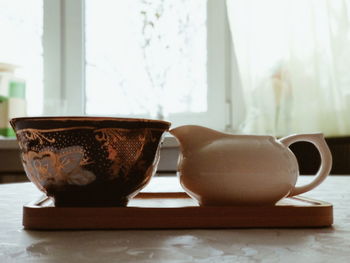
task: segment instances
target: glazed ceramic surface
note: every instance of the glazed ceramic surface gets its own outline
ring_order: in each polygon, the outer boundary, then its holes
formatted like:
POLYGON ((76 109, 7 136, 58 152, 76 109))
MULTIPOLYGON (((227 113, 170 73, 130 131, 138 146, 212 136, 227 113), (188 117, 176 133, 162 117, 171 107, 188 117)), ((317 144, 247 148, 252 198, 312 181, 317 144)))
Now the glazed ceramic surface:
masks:
POLYGON ((56 206, 109 206, 114 205, 123 206, 146 185, 155 172, 159 159, 159 148, 163 133, 169 128, 170 124, 166 122, 141 119, 134 119, 87 117, 39 117, 35 118, 17 118, 11 120, 11 124, 15 130, 21 153, 23 166, 29 179, 41 190, 49 196, 54 197, 56 206))
POLYGON ((238 135, 226 134, 200 126, 189 125, 176 128, 170 131, 179 141, 181 149, 178 167, 181 184, 189 195, 198 200, 201 205, 272 205, 284 197, 296 195, 310 190, 320 184, 330 172, 332 160, 330 152, 322 134, 314 134, 294 135, 278 140, 274 137, 270 136, 238 135), (320 152, 322 163, 320 169, 312 182, 304 186, 295 187, 299 173, 297 159, 287 146, 301 140, 313 143, 320 152))

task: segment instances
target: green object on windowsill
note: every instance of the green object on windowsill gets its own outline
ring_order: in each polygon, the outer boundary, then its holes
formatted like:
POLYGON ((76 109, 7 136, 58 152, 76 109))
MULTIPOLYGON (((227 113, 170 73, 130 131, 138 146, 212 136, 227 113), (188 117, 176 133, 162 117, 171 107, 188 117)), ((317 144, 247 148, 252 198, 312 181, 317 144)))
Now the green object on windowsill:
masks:
MULTIPOLYGON (((11 126, 10 126, 8 122, 9 108, 9 98, 5 96, 1 96, 0 94, 0 136, 9 137, 15 137, 15 133, 11 126)), ((23 88, 21 88, 20 91, 20 93, 14 95, 21 96, 22 96, 23 91, 23 88)))
POLYGON ((7 126, 8 104, 8 98, 4 96, 0 96, 0 135, 5 136, 7 136, 7 131, 8 127, 7 126))
POLYGON ((14 137, 16 136, 14 130, 11 128, 0 128, 0 134, 1 136, 10 137, 14 137))

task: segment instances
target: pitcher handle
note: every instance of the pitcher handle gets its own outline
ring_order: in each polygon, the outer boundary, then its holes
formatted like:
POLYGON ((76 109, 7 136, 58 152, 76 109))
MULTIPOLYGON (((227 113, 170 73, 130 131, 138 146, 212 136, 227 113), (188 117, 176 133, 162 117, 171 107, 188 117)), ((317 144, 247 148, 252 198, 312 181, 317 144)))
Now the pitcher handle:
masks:
POLYGON ((279 140, 282 144, 288 147, 292 144, 299 141, 304 141, 312 143, 316 147, 320 154, 321 158, 321 164, 318 171, 315 176, 313 180, 308 184, 301 186, 294 186, 289 195, 287 196, 293 196, 301 194, 306 192, 316 187, 323 182, 328 175, 331 170, 332 164, 332 157, 331 153, 322 133, 318 133, 314 134, 305 134, 293 135, 285 137, 279 140))

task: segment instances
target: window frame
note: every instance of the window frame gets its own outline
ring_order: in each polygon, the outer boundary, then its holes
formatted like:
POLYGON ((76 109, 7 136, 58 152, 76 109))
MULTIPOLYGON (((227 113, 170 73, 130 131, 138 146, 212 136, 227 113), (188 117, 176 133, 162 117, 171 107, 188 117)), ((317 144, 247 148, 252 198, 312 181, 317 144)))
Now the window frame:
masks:
MULTIPOLYGON (((85 21, 85 0, 53 0, 44 2, 44 29, 43 38, 44 60, 44 102, 57 101, 63 102, 61 105, 69 115, 85 115, 85 21)), ((171 116, 176 120, 184 120, 184 124, 195 123, 201 125, 210 126, 219 130, 229 131, 233 129, 232 122, 231 59, 231 40, 226 11, 226 0, 207 0, 207 52, 208 113, 188 114, 175 114, 171 116)), ((52 112, 52 104, 49 108, 44 106, 43 115, 57 115, 57 112, 52 112)))
MULTIPOLYGON (((61 106, 65 105, 65 111, 72 115, 83 115, 85 96, 84 92, 85 82, 85 56, 84 43, 85 39, 84 34, 84 0, 77 0, 73 1, 65 0, 53 0, 49 1, 44 1, 44 29, 43 38, 44 60, 44 101, 58 101, 63 102, 61 106)), ((58 112, 51 112, 44 103, 43 115, 56 115, 58 112)))

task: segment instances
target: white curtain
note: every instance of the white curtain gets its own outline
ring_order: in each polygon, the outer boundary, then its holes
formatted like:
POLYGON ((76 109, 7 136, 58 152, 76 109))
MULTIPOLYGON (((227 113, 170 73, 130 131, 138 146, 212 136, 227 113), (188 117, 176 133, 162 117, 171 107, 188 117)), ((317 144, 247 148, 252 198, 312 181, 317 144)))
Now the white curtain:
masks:
POLYGON ((322 132, 328 136, 350 135, 350 1, 344 0, 244 0, 227 0, 227 6, 229 22, 242 90, 245 113, 244 120, 241 124, 240 132, 262 134, 270 134, 281 136, 293 133, 312 132, 322 132))

